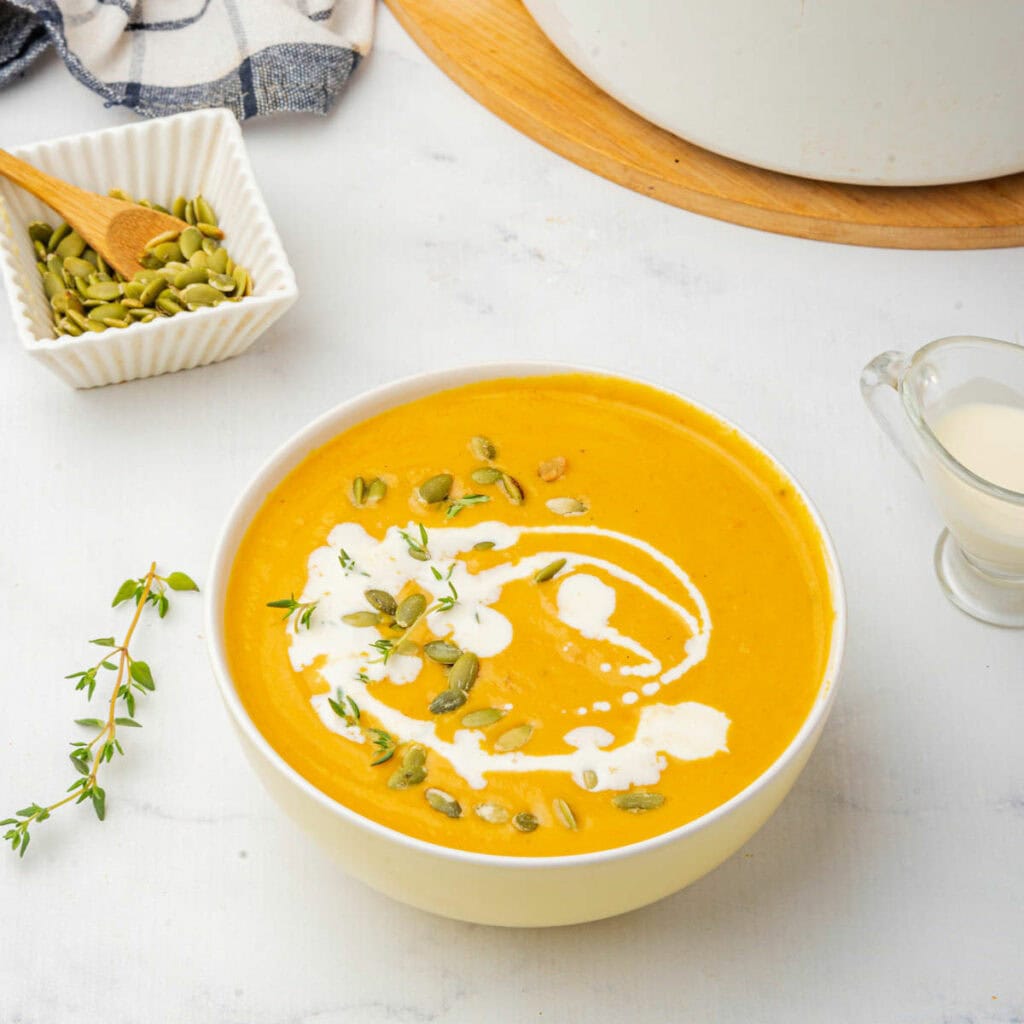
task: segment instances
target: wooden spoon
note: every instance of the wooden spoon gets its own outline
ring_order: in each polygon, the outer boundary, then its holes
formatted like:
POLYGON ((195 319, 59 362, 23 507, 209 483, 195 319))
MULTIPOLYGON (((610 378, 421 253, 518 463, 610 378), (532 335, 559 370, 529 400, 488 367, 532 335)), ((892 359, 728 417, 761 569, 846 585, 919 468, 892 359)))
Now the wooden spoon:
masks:
POLYGON ((129 202, 89 192, 43 172, 0 149, 0 174, 37 197, 62 216, 103 259, 129 280, 142 268, 139 262, 149 241, 166 232, 179 233, 188 227, 187 223, 172 216, 129 202))

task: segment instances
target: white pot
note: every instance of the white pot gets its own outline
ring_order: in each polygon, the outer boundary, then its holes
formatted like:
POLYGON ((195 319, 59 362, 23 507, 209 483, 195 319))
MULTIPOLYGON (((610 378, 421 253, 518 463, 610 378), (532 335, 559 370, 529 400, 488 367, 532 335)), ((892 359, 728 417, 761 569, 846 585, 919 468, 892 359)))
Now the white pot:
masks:
POLYGON ((615 98, 649 120, 702 147, 756 165, 801 176, 861 184, 915 185, 977 180, 1024 170, 1024 3, 1017 0, 635 0, 523 0, 539 25, 571 62, 615 98))
POLYGON ((416 839, 365 818, 325 795, 300 775, 270 745, 251 720, 238 695, 226 658, 224 631, 226 587, 237 548, 251 520, 270 490, 312 451, 354 425, 385 410, 435 392, 479 380, 569 372, 604 372, 560 364, 506 363, 438 371, 395 382, 350 400, 313 422, 278 450, 250 483, 231 512, 215 551, 206 592, 206 632, 216 679, 246 753, 256 773, 280 807, 334 855, 348 873, 376 889, 412 906, 466 921, 511 926, 563 925, 598 919, 635 909, 679 890, 717 866, 749 839, 774 811, 790 789, 814 747, 832 705, 842 660, 846 620, 845 600, 837 558, 824 525, 799 485, 772 459, 809 508, 823 545, 835 612, 829 656, 814 705, 797 735, 771 767, 738 795, 701 818, 654 838, 611 850, 561 857, 511 857, 460 851, 416 839))

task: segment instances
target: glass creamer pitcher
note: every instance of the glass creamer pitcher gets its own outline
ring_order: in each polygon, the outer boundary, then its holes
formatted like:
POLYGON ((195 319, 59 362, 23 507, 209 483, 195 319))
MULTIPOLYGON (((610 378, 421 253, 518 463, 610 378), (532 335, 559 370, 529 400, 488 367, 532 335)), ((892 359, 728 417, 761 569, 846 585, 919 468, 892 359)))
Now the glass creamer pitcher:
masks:
POLYGON ((1024 346, 991 339, 962 336, 936 340, 909 356, 892 350, 876 357, 862 372, 861 388, 865 401, 892 441, 920 475, 947 526, 935 549, 935 570, 948 597, 964 611, 983 621, 1003 626, 1024 627, 1024 346))

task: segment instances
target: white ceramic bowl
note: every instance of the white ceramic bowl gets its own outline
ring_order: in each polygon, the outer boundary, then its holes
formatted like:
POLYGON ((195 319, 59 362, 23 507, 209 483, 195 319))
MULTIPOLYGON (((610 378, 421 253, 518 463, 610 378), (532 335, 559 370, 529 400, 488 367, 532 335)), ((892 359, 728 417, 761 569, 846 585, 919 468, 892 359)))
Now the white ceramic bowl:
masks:
POLYGON ((897 185, 937 184, 987 178, 1024 170, 1024 79, 1019 48, 1024 35, 1024 4, 1017 0, 987 0, 982 4, 953 0, 645 0, 523 0, 539 25, 571 62, 620 102, 662 127, 709 150, 756 165, 801 176, 864 184, 897 185))
POLYGON ((18 336, 25 350, 73 387, 86 388, 195 367, 239 355, 297 299, 295 277, 253 177, 238 122, 228 110, 202 110, 15 148, 10 152, 49 173, 101 194, 116 186, 134 196, 166 204, 179 194, 190 196, 202 192, 216 209, 232 258, 251 272, 255 293, 241 301, 76 338, 56 337, 26 226, 35 219, 55 224, 60 219, 37 198, 0 178, 0 263, 18 336))
POLYGON ((378 890, 420 909, 467 921, 506 926, 551 926, 599 919, 641 907, 683 888, 722 862, 752 836, 778 806, 795 781, 820 735, 834 698, 844 646, 846 611, 839 565, 825 526, 799 485, 775 462, 809 507, 824 546, 835 611, 829 659, 813 708, 790 746, 764 774, 731 800, 691 823, 651 839, 607 851, 560 857, 524 858, 464 852, 415 839, 363 817, 325 795, 292 769, 256 728, 239 698, 227 663, 224 640, 225 593, 236 550, 249 523, 271 489, 311 452, 344 430, 380 412, 434 392, 484 379, 577 372, 608 373, 562 364, 510 363, 476 366, 430 373, 392 383, 347 401, 310 424, 275 453, 247 487, 230 514, 216 548, 206 588, 206 631, 215 676, 247 757, 271 795, 292 818, 335 855, 347 872, 378 890))

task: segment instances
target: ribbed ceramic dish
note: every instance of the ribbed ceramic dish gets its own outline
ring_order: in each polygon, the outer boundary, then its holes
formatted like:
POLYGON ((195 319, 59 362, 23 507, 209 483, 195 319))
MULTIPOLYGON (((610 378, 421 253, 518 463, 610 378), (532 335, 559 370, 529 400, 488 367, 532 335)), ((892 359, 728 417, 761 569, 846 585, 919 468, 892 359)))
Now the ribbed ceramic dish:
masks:
POLYGON ((60 218, 31 195, 0 178, 0 263, 18 335, 25 350, 73 387, 86 388, 185 369, 220 361, 243 352, 298 298, 294 275, 254 179, 238 123, 227 110, 204 110, 16 148, 10 152, 47 172, 102 195, 115 186, 137 197, 168 205, 176 195, 204 194, 216 210, 232 258, 250 272, 254 285, 253 295, 243 300, 97 334, 56 338, 26 227, 32 220, 44 220, 55 225, 60 218))

